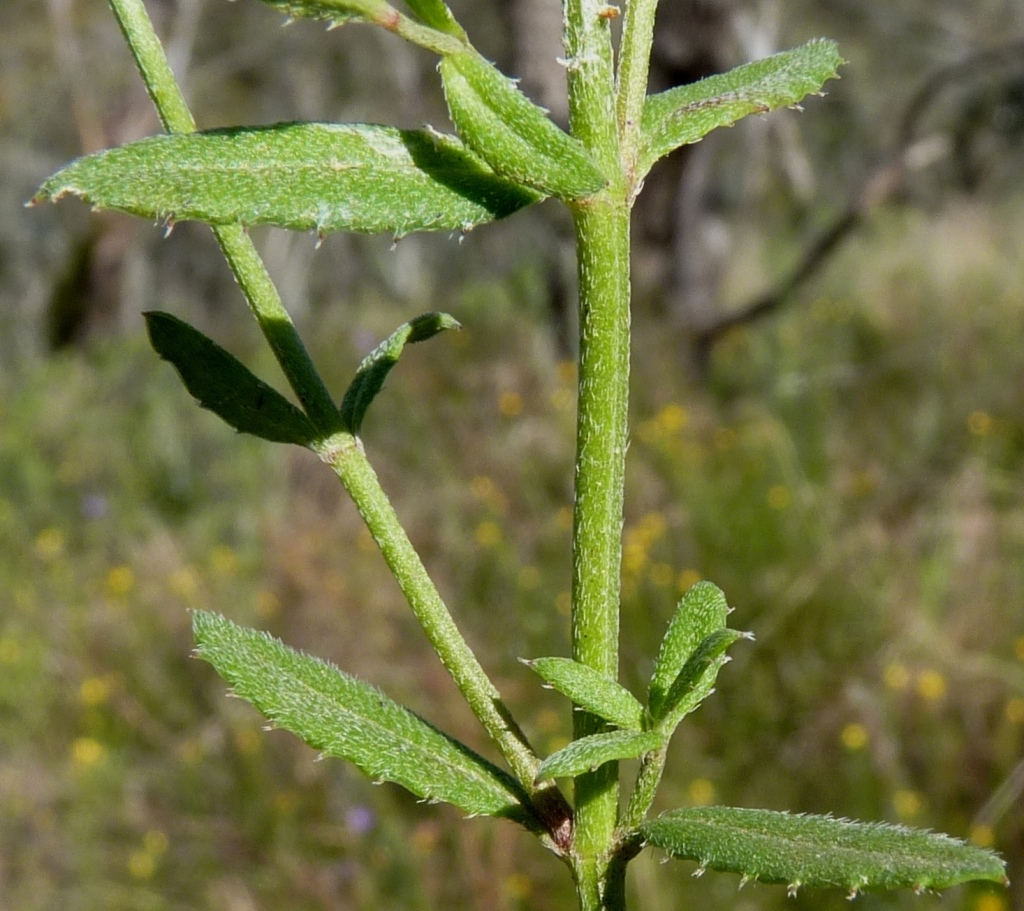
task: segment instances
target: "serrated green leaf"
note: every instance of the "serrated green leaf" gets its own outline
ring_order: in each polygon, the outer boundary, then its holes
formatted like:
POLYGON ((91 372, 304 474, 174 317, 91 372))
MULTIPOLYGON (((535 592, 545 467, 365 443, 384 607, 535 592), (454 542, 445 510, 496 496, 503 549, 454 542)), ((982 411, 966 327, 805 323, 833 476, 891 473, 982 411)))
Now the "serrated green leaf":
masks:
POLYGON ((445 313, 432 312, 417 317, 401 326, 367 356, 362 361, 344 396, 340 410, 347 430, 357 435, 370 405, 383 386, 386 376, 397 362, 406 344, 427 340, 443 330, 462 328, 456 319, 445 313))
POLYGON ((173 365, 187 389, 203 407, 213 412, 237 431, 251 434, 273 442, 290 443, 308 447, 316 438, 315 428, 305 414, 269 385, 260 380, 228 352, 193 327, 170 314, 155 311, 144 313, 150 341, 158 355, 173 365))
POLYGON ((665 745, 665 740, 658 732, 637 732, 620 730, 593 735, 581 738, 546 758, 541 764, 536 775, 536 782, 565 777, 573 777, 598 768, 608 762, 637 758, 665 745))
POLYGON ((680 86, 649 97, 645 104, 642 121, 643 144, 638 163, 638 177, 642 177, 657 160, 682 145, 696 142, 714 128, 731 125, 751 113, 765 113, 782 107, 795 105, 809 94, 818 92, 826 81, 837 76, 837 68, 843 61, 833 40, 818 39, 802 46, 687 85, 680 86))
MULTIPOLYGON (((724 629, 729 609, 724 595, 718 587, 707 581, 700 581, 688 590, 680 601, 667 630, 657 657, 649 689, 648 706, 653 718, 664 718, 664 706, 668 692, 685 665, 703 641, 716 630, 724 629)), ((713 675, 710 680, 701 680, 694 691, 698 703, 706 697, 713 685, 713 675)))
POLYGON ((443 0, 406 0, 407 5, 422 22, 434 28, 460 38, 466 38, 465 33, 446 4, 443 0))
POLYGON ((513 818, 532 826, 533 821, 522 804, 523 793, 511 777, 372 686, 342 672, 329 663, 291 649, 265 633, 244 628, 213 612, 194 612, 192 621, 198 656, 213 665, 237 695, 250 702, 278 727, 291 731, 326 755, 349 760, 374 780, 395 782, 421 798, 451 803, 471 815, 487 815, 513 818))
POLYGON ((292 123, 266 127, 229 129, 154 137, 78 159, 48 179, 32 201, 37 202, 75 195, 100 208, 114 209, 165 221, 198 220, 215 224, 270 225, 325 234, 339 230, 400 235, 419 230, 464 230, 508 215, 540 198, 536 194, 499 177, 453 136, 364 124, 292 123))
POLYGON ((486 161, 495 172, 546 194, 565 199, 573 199, 593 195, 607 183, 582 144, 561 129, 496 68, 473 51, 444 56, 439 66, 451 118, 464 142, 486 161))
POLYGON ((568 658, 560 657, 545 657, 524 662, 552 687, 570 699, 579 707, 621 728, 640 731, 644 726, 646 712, 644 707, 626 688, 595 670, 568 658))
POLYGON ((950 837, 888 824, 854 822, 819 816, 793 815, 776 811, 722 807, 707 807, 675 810, 641 824, 639 830, 644 840, 678 858, 696 860, 702 867, 736 873, 765 882, 788 884, 792 892, 801 886, 843 888, 854 894, 862 890, 903 888, 940 889, 976 879, 1007 883, 1003 861, 991 852, 950 837))

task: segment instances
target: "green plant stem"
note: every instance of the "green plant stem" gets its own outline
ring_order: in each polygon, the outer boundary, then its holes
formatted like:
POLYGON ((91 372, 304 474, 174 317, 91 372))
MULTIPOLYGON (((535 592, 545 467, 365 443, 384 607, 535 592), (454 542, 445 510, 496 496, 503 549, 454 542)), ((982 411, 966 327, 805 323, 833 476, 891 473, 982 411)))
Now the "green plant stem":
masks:
MULTIPOLYGON (((617 676, 621 546, 629 371, 629 204, 622 174, 614 100, 614 70, 609 21, 599 15, 602 4, 593 0, 565 0, 566 41, 571 128, 574 135, 583 142, 609 181, 607 189, 573 206, 578 258, 580 344, 573 547, 572 658, 616 680, 617 676)), ((623 890, 607 866, 618 813, 618 764, 610 762, 594 772, 579 776, 575 782, 576 827, 575 844, 577 893, 582 911, 618 908, 623 890)), ((604 730, 602 719, 580 711, 573 716, 575 739, 604 730)))
MULTIPOLYGON (((222 226, 212 229, 244 295, 299 400, 323 437, 317 451, 336 472, 358 508, 440 659, 525 790, 534 798, 539 812, 552 831, 565 823, 572 813, 553 787, 539 788, 532 782, 539 762, 487 676, 466 643, 408 539, 356 437, 342 431, 341 416, 307 352, 250 238, 240 226, 222 226)), ((163 124, 169 132, 194 132, 195 124, 141 0, 109 0, 163 124)))
POLYGON ((620 822, 620 829, 628 834, 644 820, 652 805, 663 774, 667 753, 667 746, 644 756, 633 788, 620 822))
POLYGON ((534 796, 540 792, 533 782, 539 762, 496 690, 460 633, 408 537, 363 450, 360 439, 343 431, 327 439, 318 448, 318 454, 337 474, 351 497, 433 647, 472 709, 501 751, 520 783, 534 796))

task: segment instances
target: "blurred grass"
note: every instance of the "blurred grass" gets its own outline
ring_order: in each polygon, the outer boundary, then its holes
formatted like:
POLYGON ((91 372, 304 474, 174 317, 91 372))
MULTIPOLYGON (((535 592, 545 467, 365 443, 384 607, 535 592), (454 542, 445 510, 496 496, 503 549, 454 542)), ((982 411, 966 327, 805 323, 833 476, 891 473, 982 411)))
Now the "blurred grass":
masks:
MULTIPOLYGON (((1022 875, 1024 826, 1019 793, 1004 811, 977 815, 1020 760, 1024 743, 1024 407, 1023 204, 1019 199, 985 207, 963 200, 930 215, 891 212, 849 248, 808 297, 767 323, 733 333, 716 352, 707 385, 692 382, 683 349, 638 310, 624 562, 623 681, 639 692, 678 594, 700 577, 717 581, 737 608, 732 624, 757 634, 719 678, 718 692, 679 732, 658 806, 722 802, 906 822, 992 843, 1022 875)), ((511 825, 479 820, 460 824, 446 807, 421 807, 392 787, 374 788, 338 762, 315 763, 313 753, 283 733, 264 734, 250 709, 227 699, 209 668, 189 661, 188 607, 217 609, 339 663, 484 750, 475 723, 429 652, 349 504, 313 457, 235 435, 192 404, 171 372, 136 337, 42 360, 23 356, 0 368, 0 906, 21 909, 167 909, 560 908, 572 901, 564 871, 511 825)), ((558 748, 570 731, 567 708, 514 659, 567 652, 573 365, 558 361, 529 268, 497 283, 465 279, 438 301, 468 328, 409 350, 363 427, 369 453, 447 600, 542 751, 558 748)), ((643 858, 631 881, 645 911, 683 907, 839 907, 844 897, 750 886, 737 896, 735 876, 691 878, 688 865, 662 866, 643 858)), ((317 318, 314 353, 339 393, 360 353, 410 315, 369 294, 317 318)), ((951 891, 941 905, 983 911, 1021 906, 1019 894, 968 888, 951 891)), ((756 283, 764 254, 753 240, 730 280, 756 283)), ((238 333, 233 346, 269 377, 274 374, 249 334, 238 333)), ((936 904, 912 895, 859 898, 872 908, 936 904)))

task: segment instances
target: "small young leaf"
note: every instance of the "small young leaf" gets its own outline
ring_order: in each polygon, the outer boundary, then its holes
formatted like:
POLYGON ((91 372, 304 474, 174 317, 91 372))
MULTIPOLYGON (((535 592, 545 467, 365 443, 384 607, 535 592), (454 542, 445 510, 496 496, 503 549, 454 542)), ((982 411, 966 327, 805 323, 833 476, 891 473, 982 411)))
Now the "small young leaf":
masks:
POLYGON ((417 317, 401 326, 367 356, 362 361, 344 396, 340 410, 346 427, 352 434, 358 434, 364 417, 371 403, 381 389, 386 377, 401 355, 405 345, 425 340, 444 330, 461 328, 459 323, 448 314, 432 312, 417 317))
POLYGON ((265 127, 228 129, 154 137, 78 159, 45 181, 32 203, 75 195, 96 206, 171 222, 189 219, 218 224, 267 224, 325 234, 333 231, 386 232, 399 236, 417 230, 464 230, 509 215, 540 197, 497 176, 453 136, 364 124, 291 123, 265 127))
POLYGON ((854 822, 819 816, 792 815, 775 811, 721 807, 703 807, 672 811, 641 824, 638 830, 646 842, 663 849, 676 858, 695 860, 703 867, 736 873, 765 882, 788 884, 792 892, 800 886, 844 888, 852 895, 862 890, 902 888, 939 889, 978 879, 1007 883, 1003 861, 991 852, 946 836, 887 824, 854 822))
POLYGON ((270 441, 309 446, 316 438, 316 430, 305 414, 274 389, 256 377, 232 355, 193 327, 172 315, 161 312, 148 312, 144 314, 151 344, 157 353, 175 367, 188 391, 197 399, 200 405, 216 414, 237 431, 251 434, 270 441))
POLYGON ((837 76, 836 70, 843 61, 834 42, 820 38, 799 47, 690 84, 677 87, 649 97, 645 104, 642 122, 644 144, 638 164, 638 177, 642 177, 657 160, 682 145, 695 142, 717 127, 731 125, 751 113, 765 113, 782 107, 795 105, 808 94, 818 92, 826 81, 837 76))
POLYGON ((309 18, 329 21, 339 24, 351 21, 378 21, 393 10, 385 0, 263 0, 263 2, 293 18, 309 18))
POLYGON ((407 5, 421 21, 435 29, 445 32, 459 38, 465 39, 466 35, 444 0, 406 0, 407 5))
POLYGON ((464 142, 486 161, 495 172, 546 194, 566 200, 593 195, 607 183, 582 144, 562 130, 495 67, 473 51, 445 56, 439 65, 451 119, 464 142))
POLYGON ((521 802, 522 791, 510 776, 366 683, 345 674, 330 664, 292 649, 265 633, 244 628, 213 612, 195 612, 192 620, 198 656, 212 664, 238 695, 250 702, 277 726, 292 732, 323 754, 348 760, 373 779, 396 782, 421 798, 449 802, 469 814, 509 817, 530 825, 534 823, 521 802))
POLYGON ((654 717, 658 727, 667 737, 684 717, 698 707, 709 692, 723 663, 722 657, 730 645, 743 638, 752 638, 751 634, 728 629, 720 629, 705 638, 691 656, 671 686, 660 708, 660 714, 654 717))
POLYGON ((611 761, 637 758, 665 745, 665 739, 656 732, 613 731, 580 738, 545 759, 541 764, 536 775, 536 782, 563 777, 572 777, 594 770, 611 761))
POLYGON ((621 728, 640 731, 644 726, 645 718, 645 708, 626 688, 592 668, 565 657, 546 657, 523 662, 555 689, 572 700, 578 706, 621 728))
MULTIPOLYGON (((702 642, 715 631, 724 628, 729 610, 724 594, 718 587, 707 581, 700 581, 687 591, 679 603, 661 645, 650 684, 648 706, 654 718, 664 717, 664 705, 669 690, 687 662, 702 642)), ((713 685, 713 675, 710 680, 701 680, 693 692, 698 703, 706 697, 713 685)))

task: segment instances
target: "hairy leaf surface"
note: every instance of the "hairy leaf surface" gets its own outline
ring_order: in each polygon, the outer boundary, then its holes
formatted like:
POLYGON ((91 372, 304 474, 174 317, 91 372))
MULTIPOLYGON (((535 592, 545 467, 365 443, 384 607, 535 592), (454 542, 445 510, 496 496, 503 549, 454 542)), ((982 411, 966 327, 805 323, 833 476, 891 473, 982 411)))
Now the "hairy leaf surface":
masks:
POLYGON ((485 160, 494 171, 516 182, 563 199, 573 199, 592 195, 607 183, 583 145, 560 128, 496 68, 473 51, 447 55, 441 60, 440 69, 451 118, 464 142, 485 160))
POLYGON ((340 24, 350 21, 360 21, 369 22, 379 18, 389 11, 389 4, 384 0, 261 0, 267 5, 279 10, 290 17, 327 20, 340 24))
POLYGON ((818 92, 826 81, 837 76, 837 67, 843 62, 834 41, 819 39, 795 49, 738 67, 730 71, 648 97, 644 109, 642 123, 644 142, 638 164, 638 177, 642 178, 656 161, 679 146, 695 142, 715 128, 730 125, 752 113, 766 113, 782 107, 795 105, 809 94, 818 92))
POLYGON ((363 360, 343 399, 340 410, 347 429, 354 434, 358 434, 364 417, 370 405, 383 386, 386 377, 398 360, 406 344, 414 343, 425 340, 446 329, 460 328, 460 324, 450 315, 443 313, 427 313, 403 324, 363 360))
POLYGON ((316 430, 306 415, 273 388, 259 379, 231 354, 193 327, 170 314, 155 311, 144 313, 150 341, 156 352, 175 367, 188 391, 196 398, 200 405, 216 414, 237 431, 251 434, 270 441, 308 446, 316 439, 316 430))
POLYGON ((697 861, 702 867, 736 873, 765 882, 788 884, 792 891, 801 886, 844 888, 853 894, 862 890, 899 888, 938 889, 977 879, 1006 883, 1004 863, 996 854, 947 836, 887 824, 854 822, 819 816, 794 815, 774 811, 723 807, 704 807, 672 811, 640 825, 640 832, 646 842, 663 849, 675 857, 697 861))
POLYGON ((211 663, 237 694, 251 703, 277 726, 292 732, 324 754, 348 760, 372 778, 398 783, 419 797, 452 803, 470 815, 503 816, 532 824, 521 802, 522 792, 511 777, 372 686, 341 672, 331 664, 293 650, 265 633, 244 628, 213 612, 195 612, 192 620, 198 656, 211 663))
POLYGON ((258 128, 238 128, 153 137, 76 160, 45 181, 33 202, 75 195, 100 208, 114 209, 165 221, 198 220, 215 224, 270 225, 325 234, 333 231, 384 232, 400 236, 417 230, 464 230, 506 216, 539 199, 538 195, 499 177, 453 136, 367 124, 290 123, 258 128))
POLYGON ((636 758, 664 746, 665 740, 658 732, 638 732, 621 730, 587 736, 574 741, 564 748, 546 758, 539 767, 536 777, 536 782, 563 777, 573 777, 598 768, 608 762, 636 758))
POLYGON ((434 28, 460 38, 465 38, 465 32, 459 24, 444 0, 406 0, 407 5, 421 21, 434 28))
MULTIPOLYGON (((648 707, 654 719, 663 717, 668 692, 686 663, 705 639, 717 630, 724 629, 729 609, 725 596, 718 587, 707 581, 700 581, 690 588, 681 599, 664 637, 656 661, 649 689, 648 707)), ((714 674, 709 672, 695 686, 693 692, 698 704, 707 696, 713 686, 714 674)))
POLYGON ((569 698, 578 706, 623 729, 640 730, 644 727, 645 713, 644 707, 627 689, 598 671, 568 658, 560 657, 545 657, 524 662, 552 687, 569 698))
POLYGON ((739 639, 752 638, 751 634, 729 629, 719 629, 705 638, 690 657, 669 689, 655 721, 662 732, 669 736, 684 717, 698 707, 713 686, 718 673, 724 661, 723 657, 727 649, 739 639))

